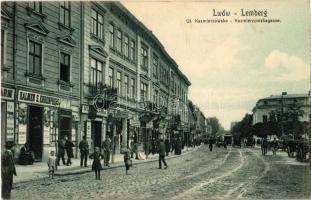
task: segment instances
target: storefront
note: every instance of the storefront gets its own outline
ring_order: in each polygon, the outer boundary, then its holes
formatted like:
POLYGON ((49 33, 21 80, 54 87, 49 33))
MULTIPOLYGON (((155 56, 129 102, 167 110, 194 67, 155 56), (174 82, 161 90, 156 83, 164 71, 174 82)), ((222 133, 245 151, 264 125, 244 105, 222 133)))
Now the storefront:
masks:
POLYGON ((18 132, 17 143, 20 147, 28 142, 30 150, 34 152, 36 161, 46 160, 49 155, 49 151, 54 150, 57 145, 58 140, 66 136, 75 143, 77 138, 76 133, 78 133, 78 123, 79 119, 78 108, 78 101, 58 97, 48 94, 37 92, 22 90, 18 90, 18 132))
POLYGON ((15 90, 10 88, 2 87, 1 90, 1 148, 3 148, 6 141, 14 141, 14 100, 15 90))

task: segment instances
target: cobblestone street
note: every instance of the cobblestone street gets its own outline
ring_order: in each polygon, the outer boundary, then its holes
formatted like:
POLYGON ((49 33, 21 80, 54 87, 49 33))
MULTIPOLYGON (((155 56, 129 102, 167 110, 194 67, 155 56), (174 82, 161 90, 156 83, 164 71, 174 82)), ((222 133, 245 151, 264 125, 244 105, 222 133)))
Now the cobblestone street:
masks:
POLYGON ((222 148, 216 148, 210 153, 207 146, 203 146, 196 151, 176 158, 167 159, 168 169, 158 169, 158 162, 152 162, 136 165, 130 170, 131 175, 125 175, 125 168, 119 168, 103 170, 101 174, 102 180, 95 180, 95 175, 92 173, 55 177, 55 180, 43 179, 30 182, 19 183, 13 184, 12 197, 15 199, 41 199, 88 198, 99 198, 103 199, 118 198, 130 198, 134 199, 143 198, 168 198, 173 199, 194 198, 203 199, 201 198, 223 197, 238 198, 242 197, 255 198, 311 198, 311 175, 309 167, 289 160, 286 156, 281 155, 273 156, 269 153, 266 157, 261 157, 259 149, 247 149, 229 148, 226 150, 222 148))

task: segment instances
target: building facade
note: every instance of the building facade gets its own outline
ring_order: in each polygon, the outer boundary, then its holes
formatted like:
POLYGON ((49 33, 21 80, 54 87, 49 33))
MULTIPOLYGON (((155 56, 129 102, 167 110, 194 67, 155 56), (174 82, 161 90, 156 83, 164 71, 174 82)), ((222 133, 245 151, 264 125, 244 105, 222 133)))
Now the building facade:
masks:
POLYGON ((36 160, 46 160, 49 151, 57 146, 57 141, 67 135, 76 145, 85 134, 92 147, 101 146, 102 142, 108 137, 113 141, 115 154, 119 152, 121 148, 129 146, 132 141, 142 144, 161 137, 174 137, 189 131, 188 90, 190 83, 186 76, 180 71, 178 65, 168 54, 158 39, 119 2, 1 2, 1 110, 2 141, 14 141, 19 147, 27 142, 35 153, 36 160), (174 125, 177 118, 179 123, 174 125))
POLYGON ((298 120, 302 122, 310 122, 311 107, 309 99, 308 94, 290 94, 284 93, 281 95, 272 95, 269 97, 258 100, 253 110, 253 125, 259 123, 264 122, 268 122, 269 118, 271 112, 280 113, 284 113, 293 111, 294 112, 300 112, 300 116, 298 116, 298 120))

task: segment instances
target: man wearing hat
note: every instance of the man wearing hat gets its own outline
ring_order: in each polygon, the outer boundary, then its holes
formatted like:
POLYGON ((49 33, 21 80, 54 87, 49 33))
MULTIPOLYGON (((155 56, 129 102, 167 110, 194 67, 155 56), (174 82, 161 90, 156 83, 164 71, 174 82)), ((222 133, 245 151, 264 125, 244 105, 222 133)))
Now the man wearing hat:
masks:
POLYGON ((12 186, 13 182, 13 173, 16 177, 16 171, 14 163, 14 158, 13 153, 11 150, 11 149, 14 145, 14 143, 12 142, 6 142, 5 147, 5 149, 2 153, 1 159, 2 159, 1 165, 2 169, 1 171, 2 181, 2 198, 5 199, 10 199, 12 186))

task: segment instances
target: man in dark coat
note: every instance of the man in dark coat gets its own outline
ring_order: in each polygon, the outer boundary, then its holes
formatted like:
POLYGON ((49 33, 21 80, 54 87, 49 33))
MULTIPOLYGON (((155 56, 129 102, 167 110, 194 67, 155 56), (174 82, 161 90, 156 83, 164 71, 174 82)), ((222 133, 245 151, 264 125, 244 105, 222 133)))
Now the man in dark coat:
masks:
POLYGON ((163 140, 161 138, 159 145, 159 169, 163 168, 162 167, 162 161, 165 167, 165 169, 168 167, 166 162, 165 159, 165 152, 166 154, 165 148, 165 144, 163 140))
POLYGON ((58 148, 57 163, 58 167, 60 164, 60 159, 62 159, 62 162, 64 166, 65 164, 65 156, 64 158, 65 152, 65 144, 66 142, 64 138, 62 138, 62 139, 58 141, 58 148))
POLYGON ((87 167, 87 159, 89 151, 89 147, 88 143, 86 139, 86 136, 83 136, 83 140, 82 141, 81 140, 79 144, 80 154, 80 165, 82 168, 83 164, 83 160, 84 162, 84 167, 87 167))
POLYGON ((2 153, 1 161, 2 159, 1 165, 2 191, 2 198, 5 199, 10 199, 11 195, 11 191, 13 183, 13 175, 17 176, 14 161, 14 156, 12 150, 11 152, 11 148, 15 145, 11 142, 7 142, 5 145, 5 149, 6 148, 2 153))
POLYGON ((112 149, 112 144, 110 139, 109 137, 103 142, 102 147, 104 151, 104 166, 108 166, 109 167, 110 156, 112 149))
POLYGON ((170 142, 168 138, 165 139, 165 145, 166 155, 167 157, 170 151, 170 142))
POLYGON ((70 139, 66 138, 65 147, 68 159, 67 158, 67 163, 66 165, 68 166, 72 164, 71 159, 72 158, 74 157, 73 153, 73 149, 74 145, 70 139))
POLYGON ((211 137, 209 140, 209 148, 212 153, 213 147, 213 141, 211 137))

